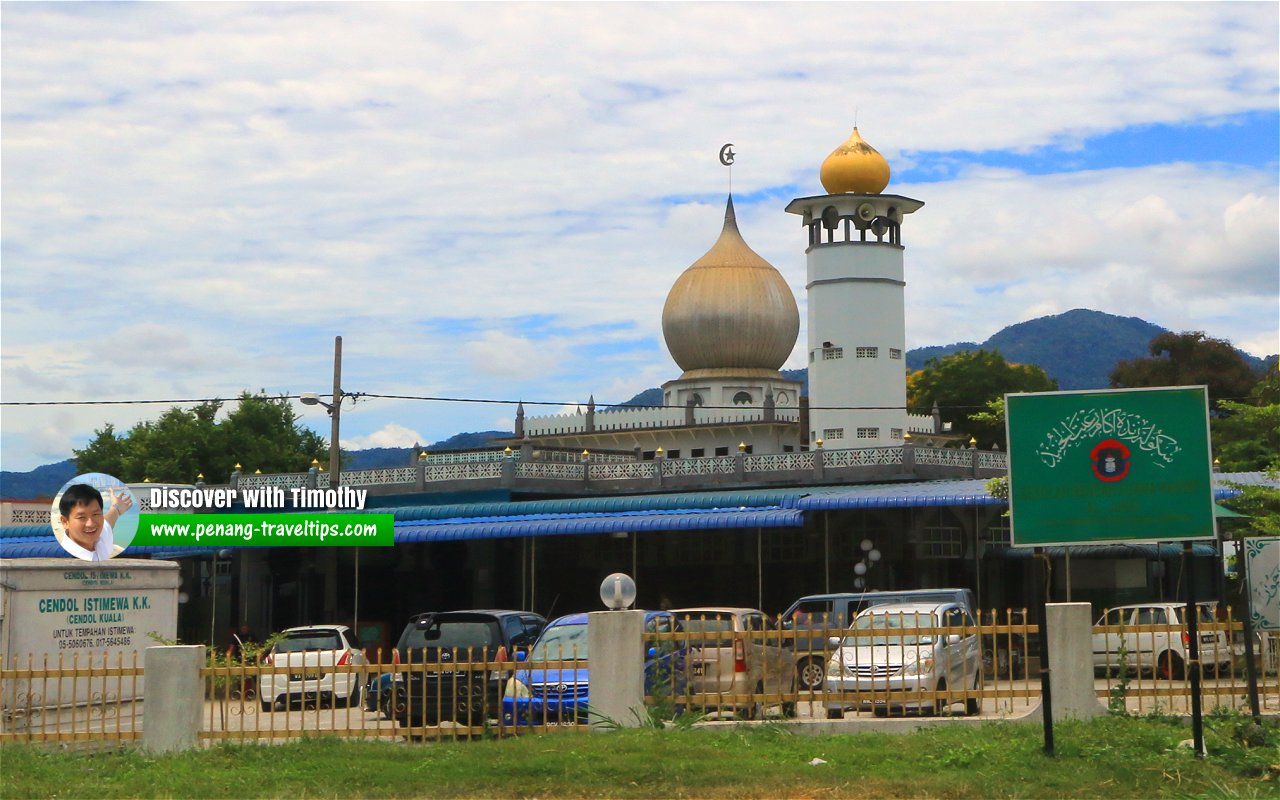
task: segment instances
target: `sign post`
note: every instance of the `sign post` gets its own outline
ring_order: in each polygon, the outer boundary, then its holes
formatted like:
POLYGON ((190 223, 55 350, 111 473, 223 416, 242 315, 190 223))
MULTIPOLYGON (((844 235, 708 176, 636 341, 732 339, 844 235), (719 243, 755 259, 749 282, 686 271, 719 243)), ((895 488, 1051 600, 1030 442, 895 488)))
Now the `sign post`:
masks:
MULTIPOLYGON (((1006 429, 1009 446, 1009 488, 1012 547, 1183 541, 1185 563, 1190 567, 1192 540, 1216 539, 1206 386, 1006 394, 1006 429)), ((1194 737, 1197 756, 1204 754, 1196 628, 1194 575, 1189 583, 1186 616, 1192 640, 1190 658, 1194 737)), ((1052 753, 1051 711, 1046 703, 1046 751, 1052 753)), ((1042 669, 1042 686, 1048 687, 1048 669, 1042 669)))

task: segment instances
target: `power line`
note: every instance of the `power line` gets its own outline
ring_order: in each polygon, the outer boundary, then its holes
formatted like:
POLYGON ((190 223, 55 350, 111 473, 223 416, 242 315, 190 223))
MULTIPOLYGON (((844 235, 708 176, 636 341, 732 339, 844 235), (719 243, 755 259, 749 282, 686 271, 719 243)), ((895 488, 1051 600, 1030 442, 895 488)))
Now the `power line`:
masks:
MULTIPOLYGON (((152 399, 102 400, 0 401, 0 407, 147 405, 163 404, 176 405, 240 402, 242 396, 227 397, 152 399)), ((581 401, 548 401, 509 399, 387 394, 359 392, 346 392, 343 397, 350 397, 357 401, 370 398, 430 402, 567 407, 587 405, 581 401)), ((613 410, 624 409, 684 409, 684 405, 614 403, 610 404, 597 403, 597 408, 613 410)), ((815 406, 810 404, 809 410, 872 410, 907 411, 907 406, 863 406, 841 405, 815 406)), ((939 411, 988 408, 986 404, 971 405, 939 405, 939 411)), ((701 405, 696 408, 707 410, 724 410, 741 409, 741 405, 701 405)), ((300 395, 285 394, 275 395, 251 395, 256 398, 279 399, 299 399, 300 395)), ((1240 401, 1250 398, 1219 398, 1240 401)), ((920 415, 928 416, 931 412, 925 411, 920 415)))

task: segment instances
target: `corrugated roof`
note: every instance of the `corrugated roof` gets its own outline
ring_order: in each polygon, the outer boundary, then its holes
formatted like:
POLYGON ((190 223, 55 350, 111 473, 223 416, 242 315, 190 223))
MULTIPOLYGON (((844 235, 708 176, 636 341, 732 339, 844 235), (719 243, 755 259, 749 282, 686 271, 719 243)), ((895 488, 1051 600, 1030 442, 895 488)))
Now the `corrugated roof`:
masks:
POLYGON ((549 515, 528 515, 521 517, 497 517, 484 519, 396 522, 395 541, 400 542, 424 542, 533 536, 598 534, 620 532, 678 531, 765 527, 803 527, 803 513, 794 509, 774 508, 746 509, 692 509, 677 513, 658 511, 623 512, 605 515, 581 514, 549 515))

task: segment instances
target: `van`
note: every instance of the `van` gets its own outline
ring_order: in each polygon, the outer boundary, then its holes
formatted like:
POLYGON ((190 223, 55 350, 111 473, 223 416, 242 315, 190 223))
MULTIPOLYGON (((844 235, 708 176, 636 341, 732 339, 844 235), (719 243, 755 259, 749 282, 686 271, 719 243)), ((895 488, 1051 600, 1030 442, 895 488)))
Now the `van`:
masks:
POLYGON ((962 606, 971 616, 976 612, 972 590, 956 588, 927 589, 821 594, 803 596, 793 603, 782 616, 782 629, 795 631, 794 657, 800 690, 821 691, 825 681, 827 664, 831 655, 828 639, 832 636, 842 636, 860 612, 869 607, 893 603, 948 602, 962 606))

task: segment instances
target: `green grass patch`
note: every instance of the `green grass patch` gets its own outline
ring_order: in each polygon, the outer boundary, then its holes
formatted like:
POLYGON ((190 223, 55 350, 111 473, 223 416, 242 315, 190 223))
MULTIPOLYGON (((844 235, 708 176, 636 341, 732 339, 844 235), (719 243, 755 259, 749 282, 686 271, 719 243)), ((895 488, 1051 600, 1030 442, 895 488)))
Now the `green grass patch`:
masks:
POLYGON ((1097 798, 1280 797, 1280 727, 1273 721, 1259 730, 1246 717, 1222 716, 1207 720, 1208 758, 1200 759, 1179 743, 1191 737, 1190 728, 1175 720, 1115 717, 1055 725, 1056 757, 1044 756, 1041 727, 1023 723, 940 726, 909 734, 799 735, 780 725, 709 729, 633 729, 601 733, 561 733, 467 742, 390 743, 314 738, 278 745, 224 745, 179 755, 150 756, 133 749, 83 753, 12 744, 0 749, 0 797, 45 797, 350 798, 354 797, 763 798, 875 797, 960 798, 1097 798))

